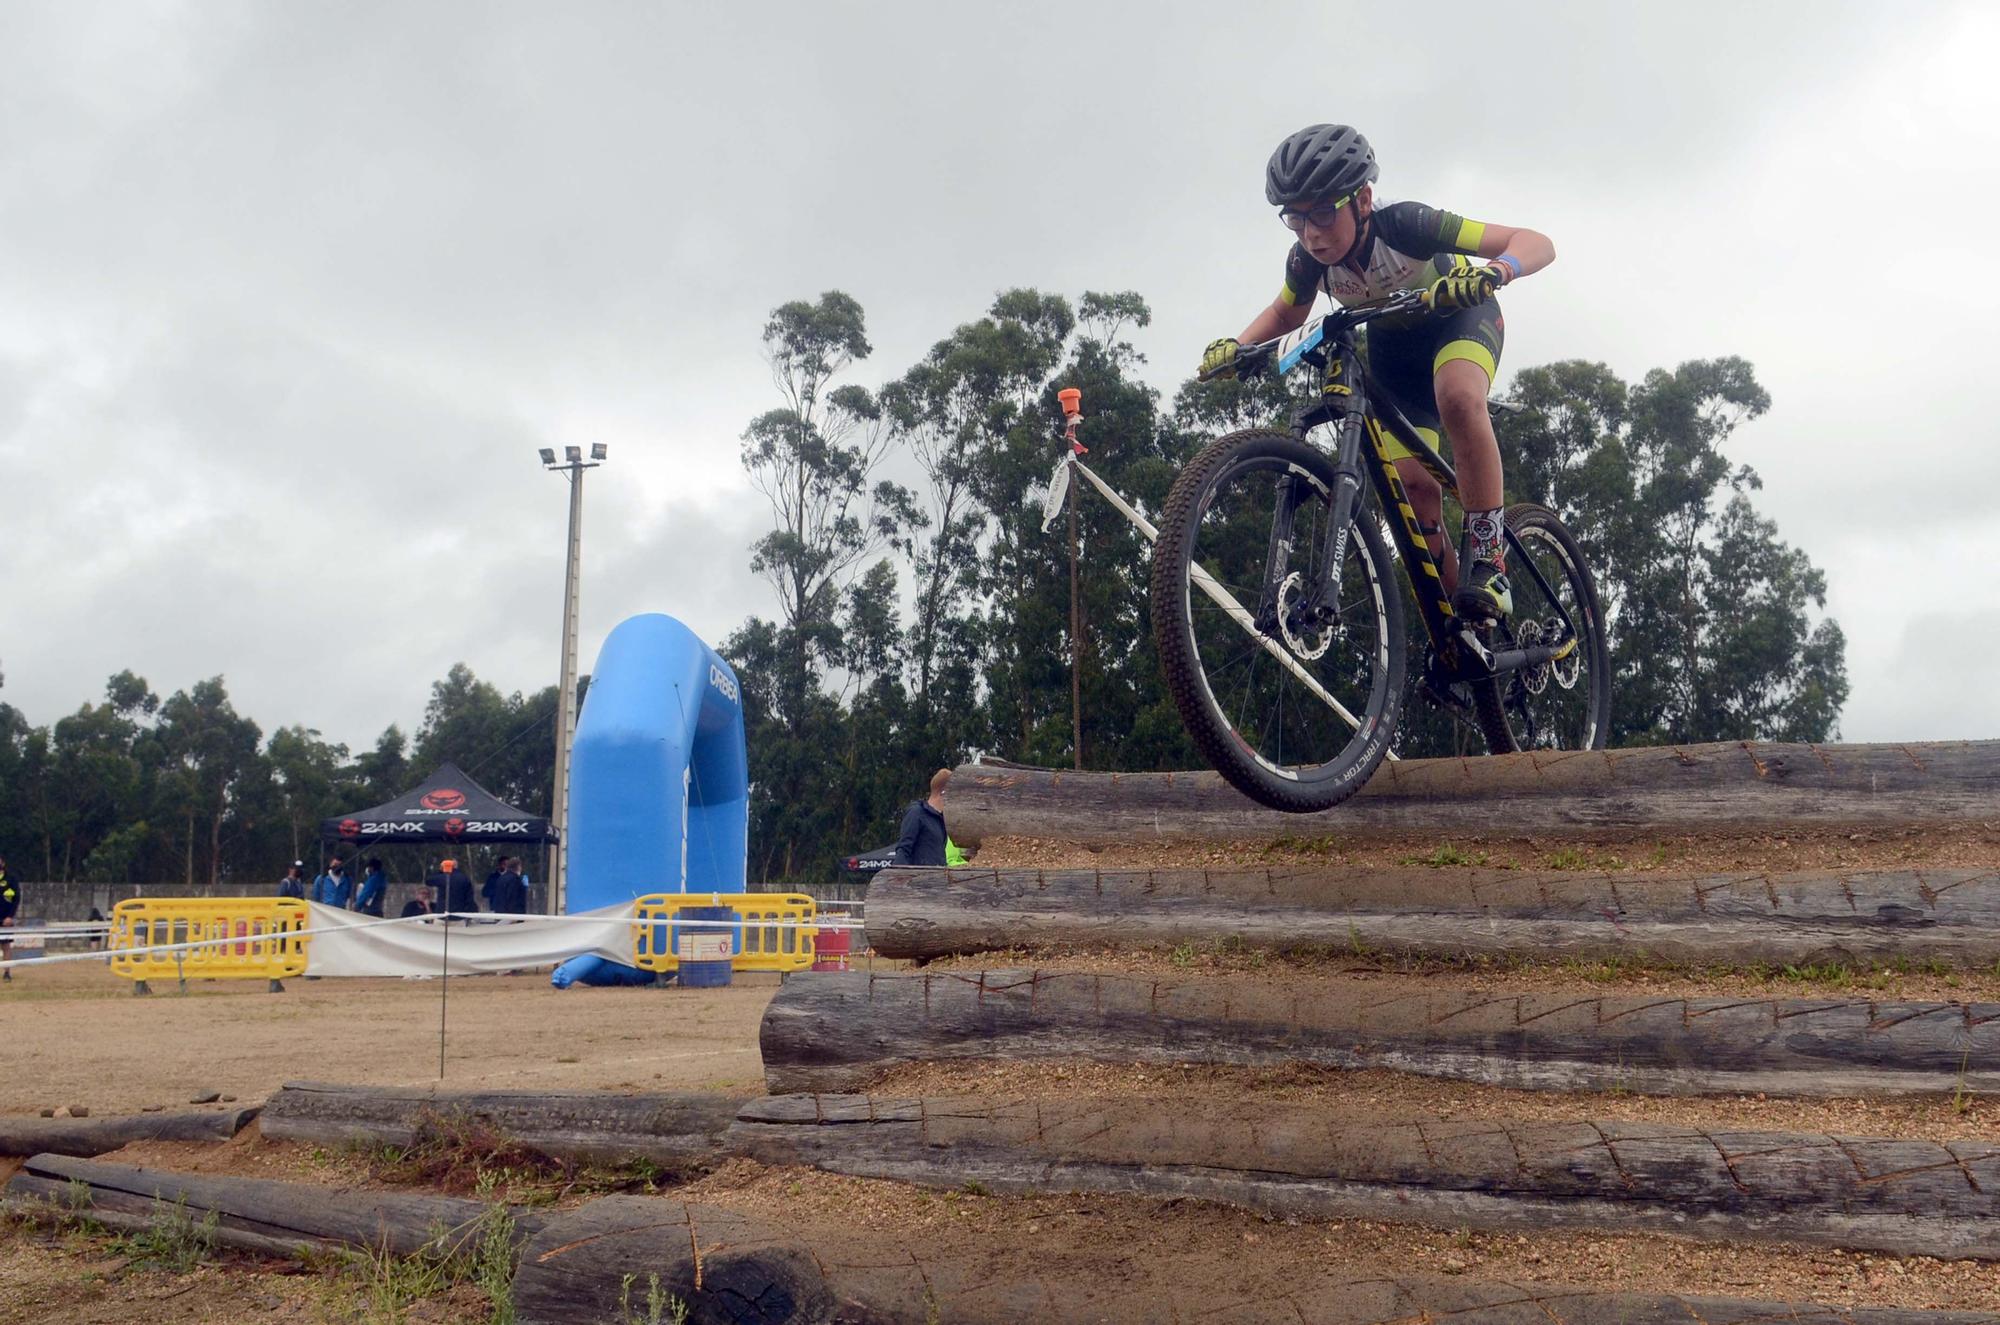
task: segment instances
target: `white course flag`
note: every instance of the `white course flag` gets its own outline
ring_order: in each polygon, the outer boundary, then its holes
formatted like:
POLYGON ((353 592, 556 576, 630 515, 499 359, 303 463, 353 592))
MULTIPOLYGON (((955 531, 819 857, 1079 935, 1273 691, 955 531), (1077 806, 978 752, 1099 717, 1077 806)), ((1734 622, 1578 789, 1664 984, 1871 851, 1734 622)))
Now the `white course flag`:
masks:
POLYGON ((312 934, 308 950, 308 973, 315 976, 351 977, 466 975, 554 965, 575 955, 592 954, 629 966, 633 961, 634 903, 626 902, 573 916, 483 917, 477 920, 446 922, 430 916, 388 924, 366 915, 310 903, 312 934))

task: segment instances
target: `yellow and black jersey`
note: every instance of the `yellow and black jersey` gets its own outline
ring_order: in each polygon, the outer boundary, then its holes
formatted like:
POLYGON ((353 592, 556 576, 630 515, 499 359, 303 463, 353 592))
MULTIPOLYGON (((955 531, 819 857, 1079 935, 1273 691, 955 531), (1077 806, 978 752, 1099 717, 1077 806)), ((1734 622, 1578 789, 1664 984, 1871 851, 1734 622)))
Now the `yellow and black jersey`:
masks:
POLYGON ((1281 299, 1289 305, 1310 304, 1316 291, 1323 289, 1343 306, 1380 298, 1408 288, 1427 285, 1464 263, 1458 255, 1475 255, 1485 234, 1486 224, 1412 201, 1381 205, 1369 216, 1360 271, 1346 264, 1328 268, 1295 243, 1288 256, 1281 299))

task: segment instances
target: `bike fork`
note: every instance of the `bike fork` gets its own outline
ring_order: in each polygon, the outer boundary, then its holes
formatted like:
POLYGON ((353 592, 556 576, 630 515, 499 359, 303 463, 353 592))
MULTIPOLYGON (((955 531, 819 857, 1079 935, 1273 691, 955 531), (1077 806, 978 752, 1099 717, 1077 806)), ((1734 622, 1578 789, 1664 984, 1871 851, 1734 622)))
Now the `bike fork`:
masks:
POLYGON ((1337 617, 1340 572, 1352 526, 1362 501, 1362 484, 1359 461, 1363 422, 1358 414, 1350 414, 1337 420, 1336 470, 1333 489, 1328 500, 1328 514, 1331 522, 1320 565, 1314 569, 1313 584, 1302 605, 1313 626, 1325 625, 1337 617))

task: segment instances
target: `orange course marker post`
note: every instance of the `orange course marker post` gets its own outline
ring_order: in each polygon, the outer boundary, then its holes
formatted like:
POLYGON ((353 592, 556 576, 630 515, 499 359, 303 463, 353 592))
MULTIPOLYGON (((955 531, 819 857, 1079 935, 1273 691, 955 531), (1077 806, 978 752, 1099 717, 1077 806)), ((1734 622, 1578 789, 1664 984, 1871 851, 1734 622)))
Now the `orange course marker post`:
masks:
POLYGON ((1065 439, 1069 445, 1073 454, 1086 454, 1089 450, 1076 439, 1077 428, 1080 421, 1080 388, 1066 388, 1058 391, 1058 398, 1065 416, 1065 439))

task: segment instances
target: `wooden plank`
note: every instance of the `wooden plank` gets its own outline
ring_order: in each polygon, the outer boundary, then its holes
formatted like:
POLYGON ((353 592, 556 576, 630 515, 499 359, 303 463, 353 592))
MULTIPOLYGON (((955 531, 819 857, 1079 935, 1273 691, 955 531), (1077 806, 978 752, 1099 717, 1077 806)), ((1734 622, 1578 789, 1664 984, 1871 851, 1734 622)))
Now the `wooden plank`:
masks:
MULTIPOLYGON (((49 1154, 30 1158, 5 1188, 10 1203, 37 1201, 71 1211, 81 1208, 142 1222, 178 1205, 197 1223, 214 1214, 219 1240, 255 1250, 350 1247, 385 1249, 400 1256, 435 1247, 440 1233, 460 1239, 490 1208, 483 1201, 383 1192, 353 1192, 283 1181, 175 1173, 151 1168, 49 1154)), ((515 1236, 524 1240, 540 1229, 542 1215, 516 1211, 515 1236)))
POLYGON ((1833 871, 1643 874, 1450 868, 1274 867, 1218 870, 884 870, 876 879, 868 908, 868 940, 880 956, 911 958, 1070 945, 1166 946, 1227 941, 1268 949, 1334 948, 1416 954, 1539 954, 1555 957, 1645 956, 1675 962, 1852 962, 1901 956, 1986 965, 2000 958, 2000 871, 1989 869, 1888 869, 1833 871))
POLYGON ((1065 1320, 1180 1322, 1228 1320, 1233 1325, 1402 1325, 1447 1318, 1457 1325, 1741 1325, 1782 1321, 1792 1325, 1996 1325, 1990 1313, 1840 1307, 1426 1278, 1352 1280, 1336 1258, 1295 1268, 1277 1293, 1219 1282, 1196 1303, 1155 1285, 1121 1248, 1067 1245, 1038 1263, 997 1265, 990 1256, 939 1253, 916 1238, 876 1247, 826 1229, 787 1228, 733 1211, 659 1197, 608 1197, 552 1218, 524 1250, 513 1293, 520 1325, 583 1325, 645 1317, 649 1284, 687 1305, 690 1321, 911 1323, 945 1320, 965 1325, 1036 1325, 1065 1320))
POLYGON ((816 973, 793 976, 769 1004, 760 1031, 767 1086, 773 1093, 863 1090, 892 1067, 909 1062, 1075 1059, 1101 1062, 1386 1068, 1517 1088, 1575 1091, 1617 1089, 1660 1094, 1765 1092, 1800 1096, 2000 1091, 2000 1004, 1720 998, 1596 997, 1565 993, 1504 994, 1463 990, 1359 998, 1353 985, 1208 977, 1190 981, 1010 969, 912 974, 816 973))
POLYGON ((821 1100, 821 1110, 875 1119, 803 1124, 763 1099, 747 1103, 731 1133, 733 1148, 766 1164, 810 1164, 829 1171, 948 1187, 975 1182, 999 1193, 1093 1192, 1211 1199, 1281 1217, 1398 1219, 1456 1227, 1674 1232, 1714 1240, 1788 1241, 1949 1258, 2000 1259, 2000 1142, 1929 1142, 1795 1133, 1722 1131, 1613 1121, 1568 1123, 1459 1120, 1351 1127, 1306 1106, 1248 1101, 1226 1111, 1178 1100, 923 1098, 918 1119, 906 1117, 911 1101, 821 1100))
POLYGON ((85 1157, 105 1153, 138 1141, 227 1141, 260 1114, 257 1105, 209 1112, 180 1112, 50 1120, 37 1117, 0 1117, 0 1156, 23 1157, 46 1153, 85 1157))
POLYGON ((268 1138, 324 1145, 356 1143, 408 1147, 445 1125, 477 1125, 497 1132, 525 1148, 558 1158, 607 1163, 645 1160, 679 1173, 706 1167, 720 1158, 718 1146, 743 1097, 701 1092, 626 1094, 585 1091, 454 1091, 294 1082, 287 1084, 267 1102, 260 1128, 268 1138))
POLYGON ((1332 811, 1289 815, 1257 805, 1210 772, 1098 773, 973 764, 955 770, 947 813, 954 840, 967 847, 1001 835, 1109 845, 1143 840, 1260 840, 1318 834, 1493 832, 1498 827, 1541 834, 1627 832, 1671 827, 1679 833, 1771 827, 1949 823, 2000 819, 2000 741, 1819 745, 1744 742, 1595 751, 1537 752, 1498 757, 1385 762, 1362 791, 1332 811))

